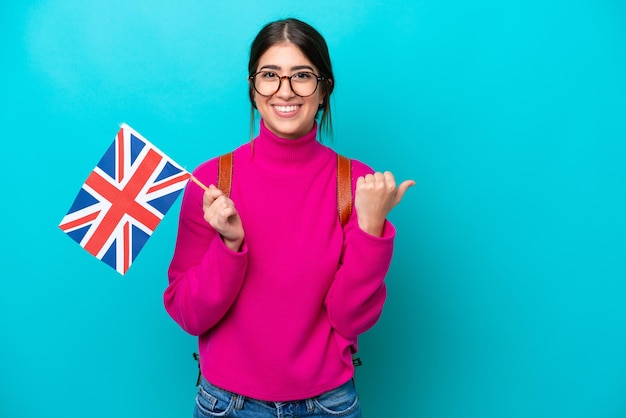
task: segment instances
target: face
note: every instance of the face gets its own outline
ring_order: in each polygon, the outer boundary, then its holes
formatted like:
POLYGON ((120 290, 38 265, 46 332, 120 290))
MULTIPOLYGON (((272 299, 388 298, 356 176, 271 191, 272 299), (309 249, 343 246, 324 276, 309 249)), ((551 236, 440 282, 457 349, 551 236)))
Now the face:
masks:
MULTIPOLYGON (((300 97, 293 92, 287 79, 283 79, 279 89, 274 95, 267 97, 261 95, 254 91, 254 98, 256 107, 264 121, 266 127, 274 134, 285 139, 295 139, 303 136, 310 132, 314 125, 314 121, 319 107, 324 98, 320 84, 312 95, 307 97, 300 97)), ((297 46, 291 43, 281 43, 270 47, 261 57, 256 71, 271 70, 279 76, 289 76, 299 71, 309 71, 319 75, 317 68, 313 65, 297 46)))

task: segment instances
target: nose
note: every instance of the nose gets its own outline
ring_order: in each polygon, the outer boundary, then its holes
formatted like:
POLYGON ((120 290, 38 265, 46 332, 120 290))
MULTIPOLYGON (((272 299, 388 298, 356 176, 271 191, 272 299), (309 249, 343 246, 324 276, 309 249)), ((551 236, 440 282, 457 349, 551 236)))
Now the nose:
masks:
POLYGON ((276 94, 278 97, 283 98, 290 98, 294 96, 295 94, 292 89, 291 87, 290 80, 288 76, 283 76, 281 77, 280 78, 281 82, 279 88, 279 89, 276 94))

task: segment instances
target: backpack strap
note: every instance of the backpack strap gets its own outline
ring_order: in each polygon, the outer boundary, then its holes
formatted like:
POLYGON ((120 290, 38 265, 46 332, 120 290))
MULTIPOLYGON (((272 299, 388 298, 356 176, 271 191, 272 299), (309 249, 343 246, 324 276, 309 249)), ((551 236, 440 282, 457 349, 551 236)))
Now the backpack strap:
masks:
MULTIPOLYGON (((351 215, 352 209, 352 173, 351 160, 344 156, 337 154, 337 204, 338 214, 342 227, 345 227, 351 215)), ((228 197, 230 197, 232 183, 233 163, 233 151, 220 156, 218 160, 218 182, 217 187, 228 197)))
POLYGON ((342 227, 345 227, 351 215, 352 209, 352 173, 351 160, 344 156, 337 154, 337 196, 338 212, 342 227))
POLYGON ((230 197, 232 181, 233 161, 233 152, 229 152, 220 156, 218 162, 218 182, 217 187, 228 197, 230 197))

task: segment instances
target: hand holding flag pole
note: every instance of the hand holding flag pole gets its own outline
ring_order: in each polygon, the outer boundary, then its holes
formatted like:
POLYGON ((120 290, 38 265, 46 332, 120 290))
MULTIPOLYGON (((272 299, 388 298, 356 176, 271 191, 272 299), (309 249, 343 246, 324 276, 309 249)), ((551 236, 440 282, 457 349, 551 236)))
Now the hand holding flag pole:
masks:
POLYGON ((209 188, 171 159, 138 133, 127 125, 123 123, 113 142, 83 185, 68 212, 58 227, 94 256, 124 275, 157 226, 174 202, 190 179, 205 191, 209 188))

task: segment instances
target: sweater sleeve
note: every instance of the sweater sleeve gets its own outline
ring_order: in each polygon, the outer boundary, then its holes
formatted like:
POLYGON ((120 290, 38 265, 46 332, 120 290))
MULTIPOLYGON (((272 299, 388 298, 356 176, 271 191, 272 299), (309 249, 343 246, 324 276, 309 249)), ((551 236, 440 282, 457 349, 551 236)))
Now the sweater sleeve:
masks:
MULTIPOLYGON (((203 190, 190 181, 184 193, 181 206, 178 234, 174 254, 168 271, 169 285, 164 294, 165 307, 170 316, 187 332, 193 335, 199 335, 211 329, 226 313, 236 298, 242 286, 247 266, 247 247, 244 242, 241 252, 231 251, 223 242, 220 236, 203 218, 202 202, 203 190)), ((216 173, 217 165, 210 162, 193 173, 206 184, 212 184, 202 174, 207 171, 216 173)))
MULTIPOLYGON (((342 260, 334 280, 329 289, 325 302, 330 321, 335 330, 348 339, 352 339, 370 329, 380 318, 386 297, 386 288, 384 280, 389 269, 392 257, 395 234, 395 227, 386 219, 381 238, 370 235, 359 228, 354 208, 349 222, 344 228, 344 239, 342 260)), ((357 177, 374 172, 363 164, 353 160, 353 196, 357 177)))

